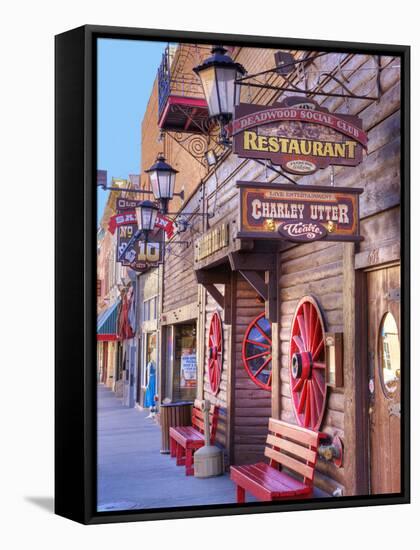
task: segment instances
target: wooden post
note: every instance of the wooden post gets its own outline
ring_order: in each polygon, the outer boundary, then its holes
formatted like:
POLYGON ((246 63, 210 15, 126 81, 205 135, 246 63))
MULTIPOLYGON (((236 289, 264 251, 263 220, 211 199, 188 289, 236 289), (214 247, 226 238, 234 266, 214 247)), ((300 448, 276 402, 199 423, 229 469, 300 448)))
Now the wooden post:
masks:
MULTIPOLYGON (((345 449, 344 456, 345 488, 346 496, 357 494, 357 473, 356 462, 357 450, 356 446, 357 442, 356 425, 356 397, 355 393, 356 385, 356 372, 355 349, 356 344, 355 333, 355 275, 354 262, 355 248, 354 243, 343 243, 343 327, 344 331, 343 352, 344 390, 344 409, 345 413, 344 422, 345 449)), ((367 307, 367 304, 362 304, 362 307, 367 307)))
MULTIPOLYGON (((157 393, 159 397, 159 403, 163 400, 165 396, 164 394, 166 390, 167 372, 166 349, 167 339, 165 338, 166 334, 162 334, 160 319, 163 309, 164 283, 164 263, 163 265, 158 266, 156 275, 157 277, 157 292, 158 296, 157 300, 158 310, 156 316, 158 320, 157 327, 157 365, 157 393)), ((171 392, 172 394, 172 387, 171 392)))
MULTIPOLYGON (((271 396, 272 402, 272 418, 281 419, 281 380, 280 376, 281 364, 280 333, 280 300, 277 298, 276 303, 277 310, 276 321, 272 323, 272 392, 271 396)), ((277 296, 279 296, 279 288, 281 272, 281 257, 280 253, 276 253, 276 260, 275 279, 277 287, 277 296)))
POLYGON ((226 305, 229 309, 230 319, 230 323, 228 327, 229 340, 228 347, 227 384, 227 388, 226 392, 227 398, 227 419, 226 448, 229 463, 233 465, 234 439, 234 410, 235 404, 234 400, 235 384, 236 354, 234 341, 236 330, 236 304, 237 282, 237 272, 231 272, 231 279, 229 285, 225 285, 225 301, 226 305), (226 293, 229 288, 229 294, 226 293))
POLYGON ((206 290, 200 283, 198 286, 198 301, 197 324, 197 391, 197 399, 204 399, 204 390, 205 354, 205 338, 206 326, 205 328, 206 314, 205 308, 206 306, 206 290))

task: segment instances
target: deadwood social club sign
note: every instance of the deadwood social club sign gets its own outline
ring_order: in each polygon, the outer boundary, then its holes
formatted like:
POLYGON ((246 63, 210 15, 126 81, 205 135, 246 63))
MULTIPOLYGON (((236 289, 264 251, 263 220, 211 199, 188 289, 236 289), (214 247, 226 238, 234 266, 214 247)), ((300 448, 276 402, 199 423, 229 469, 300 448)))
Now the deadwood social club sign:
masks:
POLYGON ((359 241, 363 239, 359 233, 359 196, 364 190, 357 188, 339 188, 312 186, 300 186, 272 184, 259 184, 252 182, 238 182, 237 185, 240 189, 240 202, 241 208, 239 238, 248 238, 281 239, 294 242, 309 242, 322 239, 333 241, 359 241))
POLYGON ((367 148, 367 135, 362 129, 362 120, 355 115, 332 114, 312 100, 307 98, 289 97, 281 103, 270 106, 247 104, 241 104, 235 108, 235 116, 230 130, 233 136, 233 150, 241 158, 267 159, 292 174, 303 175, 314 173, 318 169, 333 165, 357 166, 363 159, 363 148, 367 148))
POLYGON ((127 266, 136 271, 142 272, 151 267, 156 267, 162 259, 162 230, 160 229, 148 237, 148 243, 138 239, 133 245, 128 247, 129 242, 138 229, 134 209, 138 201, 123 199, 117 199, 117 214, 110 221, 110 226, 109 228, 112 234, 117 230, 117 258, 121 258, 121 264, 127 266))

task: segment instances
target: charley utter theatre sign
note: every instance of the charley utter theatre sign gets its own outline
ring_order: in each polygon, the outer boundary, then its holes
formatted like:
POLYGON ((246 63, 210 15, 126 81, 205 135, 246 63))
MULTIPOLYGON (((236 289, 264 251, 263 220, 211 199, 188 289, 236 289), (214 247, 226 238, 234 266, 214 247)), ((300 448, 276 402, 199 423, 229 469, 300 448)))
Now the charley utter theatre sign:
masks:
POLYGON ((334 241, 358 241, 362 239, 359 233, 359 196, 363 191, 362 189, 312 186, 297 186, 273 184, 260 184, 253 182, 238 182, 241 208, 239 238, 248 238, 281 239, 296 242, 309 242, 322 239, 334 241))
POLYGON ((309 98, 288 97, 282 102, 272 106, 247 104, 241 104, 235 108, 235 116, 231 128, 234 152, 241 158, 267 159, 290 173, 300 175, 310 174, 321 168, 331 165, 357 166, 363 159, 363 148, 367 148, 367 135, 362 129, 362 120, 356 116, 330 113, 309 98))

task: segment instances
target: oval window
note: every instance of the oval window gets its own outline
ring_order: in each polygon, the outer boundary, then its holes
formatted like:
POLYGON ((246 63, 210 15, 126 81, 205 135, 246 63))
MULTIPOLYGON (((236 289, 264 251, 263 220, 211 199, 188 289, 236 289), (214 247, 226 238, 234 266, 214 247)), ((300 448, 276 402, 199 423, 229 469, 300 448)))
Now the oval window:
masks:
POLYGON ((400 377, 400 348, 398 327, 394 317, 389 311, 384 316, 381 325, 379 336, 380 377, 385 394, 392 396, 396 391, 399 385, 400 377))

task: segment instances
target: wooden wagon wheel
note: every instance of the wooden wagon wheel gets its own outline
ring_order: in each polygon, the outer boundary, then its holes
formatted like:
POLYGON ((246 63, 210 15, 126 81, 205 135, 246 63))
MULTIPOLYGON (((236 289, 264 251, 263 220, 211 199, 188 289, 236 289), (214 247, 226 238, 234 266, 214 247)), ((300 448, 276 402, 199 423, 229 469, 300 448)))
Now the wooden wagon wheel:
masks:
POLYGON ((219 390, 223 364, 223 334, 221 318, 218 312, 215 312, 211 318, 208 342, 209 355, 208 360, 208 372, 211 390, 215 396, 219 390))
POLYGON ((253 382, 264 390, 271 391, 272 375, 272 341, 271 324, 267 318, 266 319, 263 312, 255 318, 249 325, 245 334, 242 347, 242 357, 244 366, 253 382))
POLYGON ((290 343, 289 359, 290 384, 293 407, 299 425, 317 431, 321 424, 325 408, 327 391, 326 380, 326 361, 325 330, 321 312, 314 298, 306 296, 300 300, 296 309, 292 323, 290 343))

